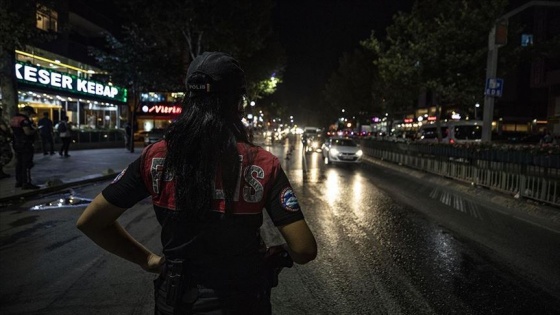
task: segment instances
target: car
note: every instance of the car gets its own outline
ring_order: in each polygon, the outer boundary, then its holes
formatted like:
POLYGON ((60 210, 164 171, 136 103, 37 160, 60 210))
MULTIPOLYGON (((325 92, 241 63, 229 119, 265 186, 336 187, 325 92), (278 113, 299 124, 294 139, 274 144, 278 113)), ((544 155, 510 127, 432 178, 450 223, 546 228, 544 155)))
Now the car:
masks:
POLYGON ((314 152, 320 150, 322 145, 324 141, 324 137, 322 133, 322 129, 315 127, 307 127, 303 129, 301 138, 304 152, 308 153, 309 152, 314 152))
POLYGON ((146 133, 144 137, 144 146, 147 146, 151 144, 161 140, 164 139, 165 131, 165 129, 161 128, 154 128, 146 133))
POLYGON ((385 140, 393 142, 397 142, 408 143, 414 140, 415 134, 415 132, 411 131, 397 131, 388 136, 385 137, 385 140))
MULTIPOLYGON (((481 142, 482 134, 482 121, 451 121, 449 122, 443 122, 440 124, 441 136, 442 137, 441 142, 450 144, 459 143, 481 142)), ((437 125, 433 123, 423 125, 419 128, 416 142, 438 142, 437 133, 437 125)))
POLYGON ((322 146, 322 152, 325 164, 357 164, 361 163, 362 159, 363 153, 359 146, 354 139, 346 138, 334 137, 327 140, 322 146))

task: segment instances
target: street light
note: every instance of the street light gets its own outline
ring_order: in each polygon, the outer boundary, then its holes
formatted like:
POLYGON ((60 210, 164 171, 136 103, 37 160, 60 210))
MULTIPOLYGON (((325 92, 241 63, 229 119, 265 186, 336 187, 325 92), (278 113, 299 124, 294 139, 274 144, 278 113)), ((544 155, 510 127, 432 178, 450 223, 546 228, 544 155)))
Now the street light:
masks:
POLYGON ((479 102, 478 104, 477 102, 475 105, 474 115, 474 119, 477 120, 477 110, 480 106, 479 102))

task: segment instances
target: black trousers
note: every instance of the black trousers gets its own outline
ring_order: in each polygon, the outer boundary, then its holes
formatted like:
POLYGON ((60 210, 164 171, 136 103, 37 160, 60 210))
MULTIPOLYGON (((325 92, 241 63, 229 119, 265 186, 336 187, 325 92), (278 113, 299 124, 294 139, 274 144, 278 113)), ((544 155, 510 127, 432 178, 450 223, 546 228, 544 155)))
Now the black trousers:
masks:
POLYGON ((52 134, 45 134, 47 135, 41 134, 42 146, 43 152, 45 155, 49 153, 49 151, 52 155, 54 152, 54 142, 52 134), (49 148, 51 150, 46 150, 49 148))
POLYGON ((14 148, 16 159, 16 164, 15 168, 16 174, 16 184, 24 184, 31 183, 30 170, 33 166, 33 162, 34 150, 32 146, 31 147, 19 148, 14 148))
POLYGON ((60 151, 59 150, 60 155, 65 154, 63 155, 68 155, 69 146, 71 142, 71 137, 61 137, 62 145, 60 151))

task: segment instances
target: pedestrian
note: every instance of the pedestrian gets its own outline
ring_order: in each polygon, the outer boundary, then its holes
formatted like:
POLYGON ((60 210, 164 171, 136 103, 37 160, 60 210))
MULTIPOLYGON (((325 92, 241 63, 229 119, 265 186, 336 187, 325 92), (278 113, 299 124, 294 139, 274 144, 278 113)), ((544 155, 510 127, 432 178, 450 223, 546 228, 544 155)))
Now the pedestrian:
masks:
POLYGON ((49 113, 44 111, 43 116, 38 122, 39 134, 40 134, 43 151, 44 155, 49 155, 47 154, 53 155, 55 154, 54 150, 53 127, 53 123, 51 119, 49 119, 49 113))
POLYGON ((4 107, 0 106, 0 179, 8 178, 11 176, 3 171, 3 167, 10 163, 13 157, 13 152, 11 146, 12 137, 12 133, 11 129, 6 121, 3 116, 3 108, 4 107))
POLYGON ((41 188, 31 183, 30 169, 33 167, 34 145, 37 129, 31 119, 36 113, 33 107, 29 106, 24 106, 10 121, 10 126, 13 133, 13 147, 16 158, 16 181, 15 188, 20 187, 23 189, 37 189, 41 188))
POLYGON ((71 141, 71 125, 68 121, 68 116, 63 116, 61 120, 57 125, 56 127, 60 138, 62 143, 61 147, 59 151, 59 155, 62 156, 67 157, 71 157, 68 153, 69 148, 71 141))
POLYGON ((315 259, 317 251, 315 238, 307 225, 292 187, 277 158, 267 151, 250 143, 246 129, 242 122, 244 106, 245 81, 244 74, 237 61, 227 54, 216 52, 206 52, 193 60, 189 67, 186 81, 188 94, 180 117, 167 129, 165 138, 145 148, 140 157, 132 163, 92 201, 77 221, 77 227, 101 247, 151 272, 160 273, 155 282, 155 314, 271 314, 269 289, 275 284, 272 275, 271 263, 279 257, 303 264, 315 259), (117 221, 121 214, 148 196, 151 197, 157 219, 162 229, 163 256, 157 255, 135 240, 117 221), (260 227, 263 221, 263 207, 287 243, 266 249, 260 235, 260 227))

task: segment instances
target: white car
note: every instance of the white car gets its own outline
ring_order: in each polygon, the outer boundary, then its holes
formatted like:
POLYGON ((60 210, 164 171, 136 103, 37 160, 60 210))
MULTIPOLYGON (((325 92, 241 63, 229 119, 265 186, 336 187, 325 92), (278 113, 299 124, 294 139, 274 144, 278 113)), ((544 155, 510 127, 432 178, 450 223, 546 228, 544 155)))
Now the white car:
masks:
POLYGON ((356 164, 361 163, 362 159, 363 153, 359 146, 353 139, 333 137, 327 140, 322 146, 322 152, 324 160, 326 164, 339 163, 343 163, 356 164))

